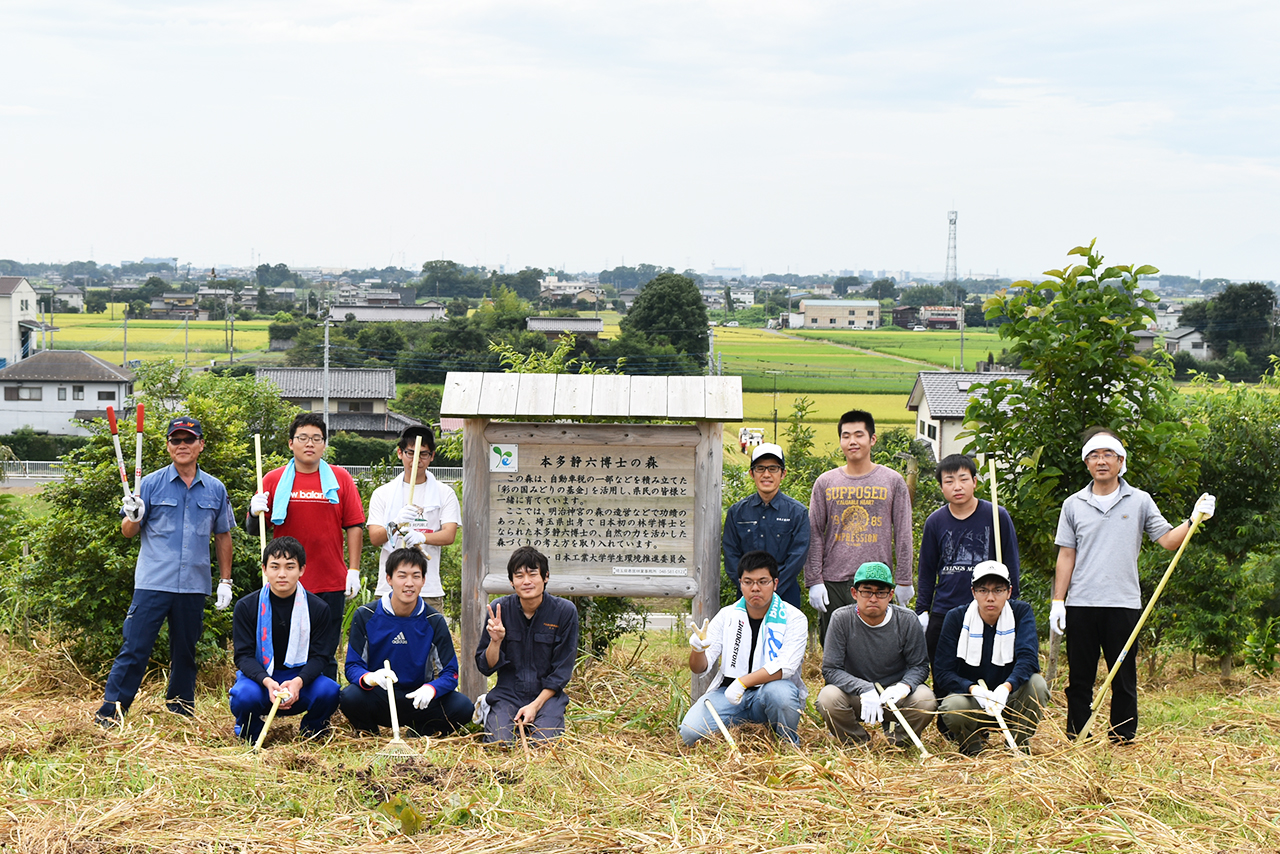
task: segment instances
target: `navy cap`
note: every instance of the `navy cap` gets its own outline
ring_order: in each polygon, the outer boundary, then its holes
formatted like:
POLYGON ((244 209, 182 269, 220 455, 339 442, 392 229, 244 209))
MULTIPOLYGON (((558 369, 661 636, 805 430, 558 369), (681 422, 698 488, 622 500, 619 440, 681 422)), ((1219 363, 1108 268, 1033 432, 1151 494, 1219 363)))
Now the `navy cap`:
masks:
POLYGON ((195 437, 200 438, 203 436, 201 424, 197 419, 187 416, 181 416, 173 418, 170 422, 167 429, 166 436, 170 436, 177 431, 186 431, 192 433, 195 437))

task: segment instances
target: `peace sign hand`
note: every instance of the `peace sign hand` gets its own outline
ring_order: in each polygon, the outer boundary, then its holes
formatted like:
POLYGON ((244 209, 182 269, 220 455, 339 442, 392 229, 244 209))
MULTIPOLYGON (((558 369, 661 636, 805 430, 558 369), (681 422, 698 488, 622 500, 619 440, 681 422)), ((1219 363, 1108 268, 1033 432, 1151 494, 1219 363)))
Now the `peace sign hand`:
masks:
POLYGON ((501 618, 501 605, 499 604, 487 606, 488 616, 486 628, 492 644, 501 644, 505 637, 506 630, 501 618))

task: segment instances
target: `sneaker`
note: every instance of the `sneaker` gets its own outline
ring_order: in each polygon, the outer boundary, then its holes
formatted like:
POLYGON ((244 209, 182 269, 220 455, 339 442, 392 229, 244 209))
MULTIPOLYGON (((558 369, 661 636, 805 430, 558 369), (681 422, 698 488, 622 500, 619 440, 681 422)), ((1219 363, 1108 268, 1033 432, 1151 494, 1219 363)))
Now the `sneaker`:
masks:
POLYGON ((118 728, 123 724, 123 711, 117 703, 104 702, 94 716, 94 723, 106 730, 118 728))
POLYGON ((472 722, 476 724, 483 725, 490 711, 490 707, 487 701, 487 693, 479 696, 474 705, 475 710, 473 715, 472 722))
POLYGON ((194 717, 194 713, 191 702, 179 699, 172 699, 166 702, 166 708, 169 712, 190 718, 194 717))

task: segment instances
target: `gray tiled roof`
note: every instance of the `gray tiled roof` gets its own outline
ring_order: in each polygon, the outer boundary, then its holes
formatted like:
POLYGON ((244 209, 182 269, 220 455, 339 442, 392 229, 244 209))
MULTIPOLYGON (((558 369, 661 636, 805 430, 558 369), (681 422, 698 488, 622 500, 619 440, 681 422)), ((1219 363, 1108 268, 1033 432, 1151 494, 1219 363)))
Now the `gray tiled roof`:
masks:
POLYGON ((363 434, 376 433, 393 433, 397 435, 409 426, 421 426, 421 422, 407 416, 392 412, 382 414, 342 412, 330 412, 327 420, 329 432, 345 431, 363 434))
POLYGON ((0 276, 0 294, 12 294, 15 290, 25 279, 25 277, 17 276, 0 276))
POLYGON ((909 408, 918 408, 920 391, 927 402, 930 415, 935 419, 958 419, 963 417, 975 387, 1003 379, 1015 379, 1025 382, 1028 375, 1019 373, 990 373, 943 371, 923 371, 918 374, 917 384, 911 395, 909 408))
POLYGON ((0 370, 0 380, 11 381, 36 381, 40 380, 74 382, 130 382, 135 379, 132 372, 83 351, 71 350, 46 350, 37 352, 29 357, 0 370))
MULTIPOLYGON (((339 399, 372 399, 387 400, 396 398, 395 369, 350 368, 346 369, 331 368, 329 372, 329 397, 339 399)), ((259 379, 268 379, 279 387, 283 398, 320 398, 323 393, 323 368, 258 368, 255 375, 259 379)))
POLYGON ((602 332, 604 323, 602 318, 562 317, 527 317, 527 329, 531 332, 571 332, 598 333, 602 332))

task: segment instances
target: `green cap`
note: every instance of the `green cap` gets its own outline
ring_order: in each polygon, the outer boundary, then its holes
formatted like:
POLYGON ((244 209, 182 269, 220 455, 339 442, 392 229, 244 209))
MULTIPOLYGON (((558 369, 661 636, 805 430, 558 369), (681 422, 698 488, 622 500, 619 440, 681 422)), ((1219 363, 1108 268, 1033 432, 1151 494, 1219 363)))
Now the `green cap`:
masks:
POLYGON ((856 586, 864 582, 876 582, 890 587, 894 587, 894 580, 890 568, 883 562, 875 561, 862 564, 855 575, 852 586, 856 586))

